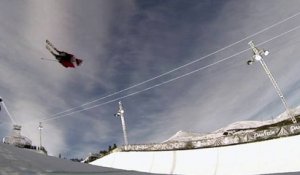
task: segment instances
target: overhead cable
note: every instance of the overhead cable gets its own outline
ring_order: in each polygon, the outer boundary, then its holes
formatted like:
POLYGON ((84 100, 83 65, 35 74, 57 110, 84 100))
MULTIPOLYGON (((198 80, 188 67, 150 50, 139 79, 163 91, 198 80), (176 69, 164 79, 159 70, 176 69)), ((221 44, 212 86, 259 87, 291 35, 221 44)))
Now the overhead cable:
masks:
MULTIPOLYGON (((134 95, 144 92, 163 85, 174 81, 187 76, 195 73, 218 64, 243 53, 249 50, 252 50, 249 48, 244 50, 243 50, 232 55, 210 64, 199 68, 197 69, 187 73, 168 80, 154 85, 144 89, 116 98, 115 99, 88 107, 70 112, 65 114, 59 115, 52 117, 41 120, 44 122, 53 120, 69 116, 73 114, 88 110, 105 105, 134 95)), ((283 36, 287 34, 300 28, 300 25, 297 26, 272 38, 258 44, 256 45, 259 46, 265 44, 273 40, 283 36)))
POLYGON ((119 94, 123 92, 134 88, 147 83, 154 80, 164 76, 172 73, 183 68, 193 64, 202 60, 206 58, 216 54, 229 48, 241 42, 253 37, 279 25, 285 22, 294 18, 299 15, 300 15, 300 12, 298 12, 293 15, 280 21, 273 24, 261 30, 242 39, 226 46, 218 50, 187 63, 183 65, 173 69, 169 71, 156 76, 142 82, 138 83, 126 88, 107 95, 85 103, 76 107, 70 108, 64 111, 51 115, 50 117, 60 116, 61 114, 66 113, 73 110, 78 109, 91 104, 105 99, 112 96, 119 94))

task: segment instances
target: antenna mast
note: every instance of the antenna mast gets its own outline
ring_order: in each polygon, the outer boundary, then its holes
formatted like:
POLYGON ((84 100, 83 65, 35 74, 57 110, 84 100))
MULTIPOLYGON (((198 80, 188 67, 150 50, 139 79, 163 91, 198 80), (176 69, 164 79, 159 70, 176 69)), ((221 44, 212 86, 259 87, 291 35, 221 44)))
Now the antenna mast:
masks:
POLYGON ((268 76, 277 93, 280 98, 289 117, 292 121, 293 123, 297 123, 297 122, 296 118, 292 115, 289 109, 286 101, 284 97, 282 92, 273 76, 263 59, 263 56, 267 56, 269 53, 268 51, 260 49, 257 48, 251 40, 248 44, 249 44, 252 49, 254 56, 253 54, 253 59, 248 61, 248 65, 253 64, 251 63, 259 61, 264 69, 264 70, 268 76))
POLYGON ((127 136, 126 127, 124 115, 125 112, 122 105, 121 101, 119 101, 119 109, 117 113, 117 114, 114 115, 121 118, 121 122, 123 131, 124 139, 125 146, 128 145, 128 141, 127 136))
POLYGON ((39 128, 38 126, 39 131, 40 141, 40 149, 42 149, 42 128, 43 130, 42 122, 39 122, 39 128))

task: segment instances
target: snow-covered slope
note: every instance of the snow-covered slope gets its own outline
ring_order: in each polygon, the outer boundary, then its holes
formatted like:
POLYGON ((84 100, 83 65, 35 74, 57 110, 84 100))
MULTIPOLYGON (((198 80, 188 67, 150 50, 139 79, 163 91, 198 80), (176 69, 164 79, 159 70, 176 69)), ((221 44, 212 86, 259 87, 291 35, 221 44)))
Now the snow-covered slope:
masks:
POLYGON ((2 175, 21 174, 19 175, 45 174, 49 174, 53 175, 58 174, 115 174, 146 174, 133 171, 120 170, 109 168, 107 168, 80 163, 72 162, 68 160, 61 159, 41 154, 28 150, 15 147, 10 145, 4 144, 0 144, 0 174, 2 175))

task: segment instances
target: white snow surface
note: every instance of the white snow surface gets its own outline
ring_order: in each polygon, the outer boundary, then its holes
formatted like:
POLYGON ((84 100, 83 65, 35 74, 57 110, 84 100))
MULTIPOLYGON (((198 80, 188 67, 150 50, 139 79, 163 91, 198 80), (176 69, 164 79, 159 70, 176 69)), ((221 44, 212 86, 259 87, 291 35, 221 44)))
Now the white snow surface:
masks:
MULTIPOLYGON (((207 148, 201 149, 180 150, 166 151, 142 151, 116 152, 90 163, 99 166, 109 167, 155 173, 172 174, 190 174, 223 175, 233 175, 272 174, 277 175, 284 174, 288 175, 293 174, 299 174, 300 170, 298 160, 300 153, 298 148, 300 135, 285 137, 258 142, 220 147, 207 148)), ((244 121, 236 122, 225 127, 208 134, 195 133, 180 131, 165 142, 186 141, 221 137, 225 131, 237 130, 239 132, 250 132, 259 127, 277 123, 286 120, 290 120, 288 114, 284 112, 274 119, 265 121, 244 121)), ((295 116, 300 115, 300 106, 290 111, 295 116)))
POLYGON ((69 160, 66 160, 41 154, 25 149, 18 148, 11 145, 5 144, 0 144, 0 175, 32 175, 36 174, 41 175, 45 175, 49 174, 53 175, 80 174, 107 174, 111 175, 116 174, 120 175, 127 174, 137 174, 146 174, 134 171, 130 171, 94 166, 88 164, 73 162, 69 160))
POLYGON ((300 170, 299 161, 300 151, 299 147, 300 143, 300 135, 285 137, 258 142, 217 147, 200 149, 179 150, 169 151, 141 151, 119 152, 115 152, 93 162, 90 164, 101 166, 132 170, 156 173, 171 174, 204 175, 256 175, 261 174, 268 175, 273 174, 300 175, 300 170))

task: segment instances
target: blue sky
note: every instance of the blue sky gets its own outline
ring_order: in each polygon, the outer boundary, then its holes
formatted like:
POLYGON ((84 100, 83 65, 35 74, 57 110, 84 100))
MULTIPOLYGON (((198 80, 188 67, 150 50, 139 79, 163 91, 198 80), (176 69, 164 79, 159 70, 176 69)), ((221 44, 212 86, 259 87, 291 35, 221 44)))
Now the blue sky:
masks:
MULTIPOLYGON (((38 121, 53 117, 58 113, 119 91, 164 73, 209 54, 270 26, 299 12, 300 1, 295 0, 260 0, 246 1, 230 0, 226 1, 208 0, 154 0, 150 1, 146 0, 91 0, 87 1, 73 0, 31 0, 27 1, 13 0, 8 1, 2 0, 0 4, 0 94, 15 120, 23 126, 23 134, 32 139, 34 144, 38 145, 38 121), (53 58, 45 48, 45 39, 51 40, 59 49, 72 53, 85 61, 77 69, 67 69, 54 62, 43 61, 39 58, 53 58)), ((180 130, 196 132, 210 132, 234 122, 242 120, 267 120, 285 111, 276 93, 260 65, 247 66, 246 62, 252 54, 248 51, 220 63, 177 80, 126 98, 122 99, 125 111, 129 143, 147 143, 164 141, 180 130)), ((52 155, 56 156, 60 153, 67 157, 83 157, 90 152, 96 152, 113 144, 124 144, 120 120, 113 116, 118 106, 118 98, 137 92, 208 65, 248 48, 248 42, 253 39, 255 43, 261 43, 293 28, 300 22, 300 15, 286 22, 220 52, 172 73, 84 107, 88 107, 110 101, 114 101, 82 112, 77 112, 67 116, 44 122, 43 143, 52 155)), ((287 99, 290 108, 300 105, 300 94, 298 90, 300 85, 299 70, 300 31, 296 30, 260 46, 272 53, 265 59, 287 99)), ((11 127, 10 121, 3 109, 0 114, 1 125, 0 136, 3 137, 9 134, 11 127)))

